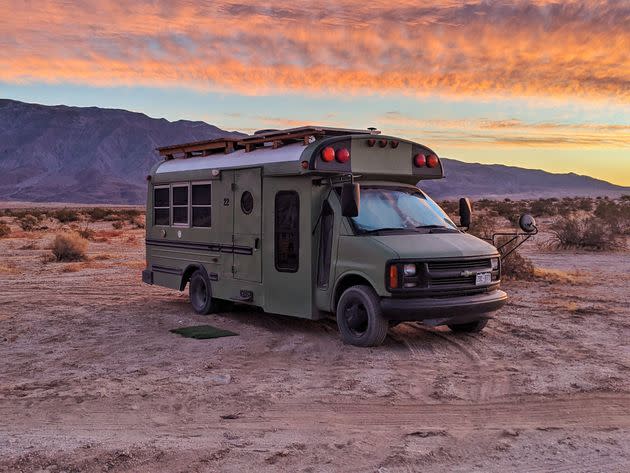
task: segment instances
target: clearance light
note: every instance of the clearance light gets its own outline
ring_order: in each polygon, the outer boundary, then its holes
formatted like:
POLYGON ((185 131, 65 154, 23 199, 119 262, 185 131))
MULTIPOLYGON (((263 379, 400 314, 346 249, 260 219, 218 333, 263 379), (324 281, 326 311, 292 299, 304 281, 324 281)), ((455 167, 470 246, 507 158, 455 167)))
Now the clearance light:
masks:
POLYGON ((389 287, 392 288, 397 288, 398 286, 398 269, 396 265, 392 264, 389 268, 389 287))
POLYGON ((345 163, 349 161, 350 159, 350 153, 347 148, 342 148, 336 151, 336 160, 340 163, 345 163))
POLYGON ((367 140, 367 143, 368 147, 374 147, 374 146, 376 143, 376 139, 372 138, 371 138, 367 140))
POLYGON ((388 142, 388 140, 384 139, 382 139, 378 141, 379 145, 379 147, 383 148, 387 146, 388 142))
POLYGON ((326 162, 330 162, 334 160, 335 158, 335 150, 331 147, 327 147, 322 150, 321 155, 322 160, 326 162))
POLYGON ((414 156, 414 165, 417 167, 423 167, 427 164, 427 160, 425 155, 421 153, 418 154, 414 156))
POLYGON ((439 162, 438 157, 434 155, 429 155, 426 161, 427 167, 432 168, 434 168, 438 166, 439 162))
POLYGON ((395 149, 396 148, 398 147, 399 143, 399 141, 395 140, 391 140, 390 143, 391 148, 395 149))

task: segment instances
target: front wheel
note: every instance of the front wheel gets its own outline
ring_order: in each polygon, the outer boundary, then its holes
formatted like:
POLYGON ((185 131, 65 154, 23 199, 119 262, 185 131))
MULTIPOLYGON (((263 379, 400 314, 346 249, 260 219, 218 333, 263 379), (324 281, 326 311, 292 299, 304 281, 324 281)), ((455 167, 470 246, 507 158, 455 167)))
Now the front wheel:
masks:
POLYGON ((361 285, 349 287, 344 291, 339 300, 336 313, 337 322, 342 339, 345 343, 364 347, 381 345, 387 334, 388 322, 383 316, 378 297, 372 287, 361 285))
POLYGON ((474 333, 482 331, 485 326, 487 325, 488 319, 480 319, 475 321, 467 323, 461 324, 453 324, 447 325, 453 332, 466 333, 474 333))

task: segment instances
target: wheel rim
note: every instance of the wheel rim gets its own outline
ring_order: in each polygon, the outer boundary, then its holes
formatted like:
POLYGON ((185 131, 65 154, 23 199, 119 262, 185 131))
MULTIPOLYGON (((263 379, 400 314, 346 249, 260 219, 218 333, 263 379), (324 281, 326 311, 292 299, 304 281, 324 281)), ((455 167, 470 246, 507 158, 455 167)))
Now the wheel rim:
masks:
POLYGON ((361 336, 367 331, 369 323, 369 319, 365 305, 358 299, 353 298, 346 306, 343 313, 344 318, 347 326, 352 333, 357 336, 361 336))
POLYGON ((207 290, 206 286, 205 281, 201 280, 197 280, 193 287, 192 296, 192 301, 194 306, 199 309, 204 307, 207 301, 207 290))

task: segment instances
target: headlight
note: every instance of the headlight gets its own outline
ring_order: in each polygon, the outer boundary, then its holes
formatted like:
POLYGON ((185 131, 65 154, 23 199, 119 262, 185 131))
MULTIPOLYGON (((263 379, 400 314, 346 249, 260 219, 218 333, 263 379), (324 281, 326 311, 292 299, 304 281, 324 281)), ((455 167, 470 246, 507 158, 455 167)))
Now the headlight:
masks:
POLYGON ((499 267, 499 258, 491 258, 491 266, 492 270, 497 270, 499 267))
POLYGON ((416 275, 416 265, 414 264, 404 264, 403 268, 403 272, 404 276, 412 276, 416 275))

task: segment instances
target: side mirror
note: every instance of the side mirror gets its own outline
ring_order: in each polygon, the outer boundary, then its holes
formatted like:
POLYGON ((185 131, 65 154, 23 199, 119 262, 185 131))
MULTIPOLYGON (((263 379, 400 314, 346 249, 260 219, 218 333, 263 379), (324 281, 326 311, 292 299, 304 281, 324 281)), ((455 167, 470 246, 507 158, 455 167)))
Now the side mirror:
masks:
POLYGON ((360 185, 357 183, 345 183, 342 185, 341 198, 341 205, 342 215, 345 217, 358 217, 360 206, 360 185))
POLYGON ((462 197, 459 201, 459 206, 460 226, 466 228, 470 227, 471 223, 472 206, 470 200, 462 197))
POLYGON ((523 231, 527 233, 531 233, 535 231, 536 229, 536 223, 534 217, 529 214, 524 214, 520 216, 519 221, 519 226, 523 231))

